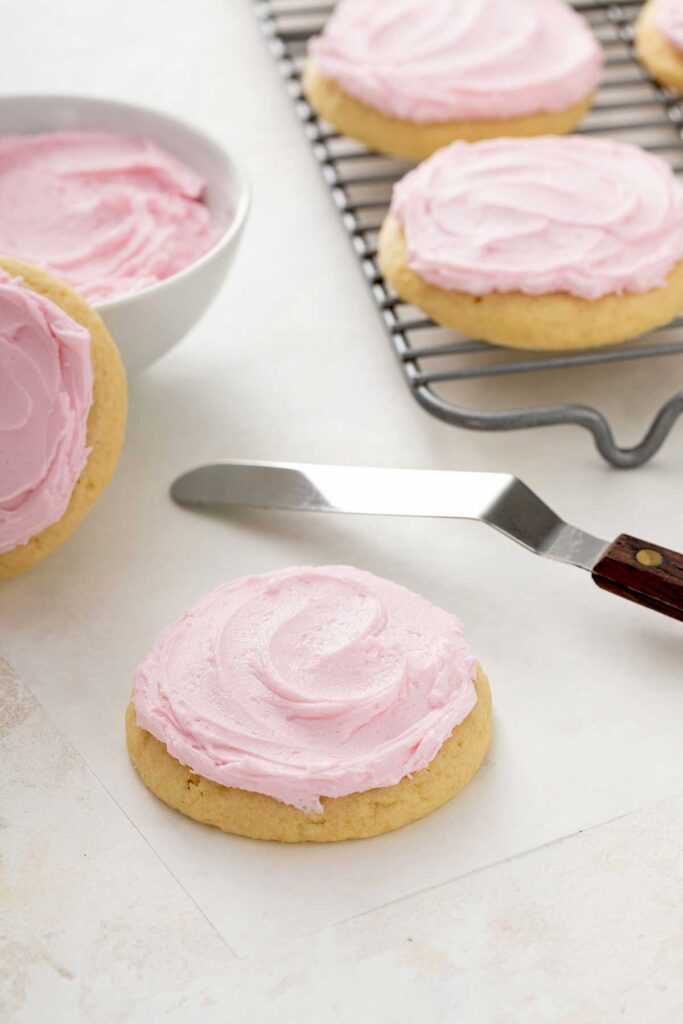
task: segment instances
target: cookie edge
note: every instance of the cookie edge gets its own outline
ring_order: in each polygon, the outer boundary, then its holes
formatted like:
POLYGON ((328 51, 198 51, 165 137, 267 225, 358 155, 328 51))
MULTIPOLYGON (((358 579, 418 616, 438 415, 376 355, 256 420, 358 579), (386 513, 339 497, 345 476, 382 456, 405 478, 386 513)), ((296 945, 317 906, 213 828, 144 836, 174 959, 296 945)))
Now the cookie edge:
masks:
POLYGON ((17 280, 17 284, 48 298, 90 332, 93 373, 93 401, 88 418, 86 439, 91 451, 73 490, 67 509, 59 520, 43 529, 26 543, 0 554, 0 580, 12 577, 29 569, 57 548, 73 533, 104 491, 116 468, 123 445, 127 415, 127 386, 125 370, 117 348, 100 316, 73 289, 46 271, 12 258, 0 256, 0 267, 17 280))
POLYGON ((475 684, 478 699, 472 711, 453 731, 429 765, 411 777, 404 777, 398 784, 335 798, 323 798, 324 812, 309 816, 299 809, 265 795, 220 785, 193 772, 169 754, 164 744, 138 725, 132 698, 127 708, 125 721, 128 752, 132 762, 146 787, 167 805, 198 822, 216 827, 222 831, 254 839, 291 843, 302 842, 330 842, 366 838, 392 831, 419 819, 440 807, 464 788, 480 768, 490 744, 492 729, 492 703, 488 678, 478 664, 475 684))
POLYGON ((560 135, 569 133, 585 115, 592 105, 596 94, 595 90, 571 106, 553 113, 540 113, 507 119, 457 120, 442 122, 412 122, 388 116, 350 95, 334 80, 323 75, 313 58, 309 56, 304 67, 302 83, 306 98, 317 114, 347 136, 363 143, 372 149, 392 156, 417 160, 424 159, 443 146, 455 141, 472 142, 501 137, 528 137, 540 135, 560 135))
POLYGON ((638 293, 611 294, 593 301, 560 292, 543 295, 527 295, 521 292, 496 292, 481 296, 439 287, 426 281, 409 266, 406 240, 402 226, 397 217, 389 212, 384 221, 378 238, 378 262, 385 279, 401 298, 424 312, 440 324, 469 336, 513 349, 556 351, 588 349, 621 343, 671 321, 683 308, 683 259, 675 264, 665 286, 638 293))

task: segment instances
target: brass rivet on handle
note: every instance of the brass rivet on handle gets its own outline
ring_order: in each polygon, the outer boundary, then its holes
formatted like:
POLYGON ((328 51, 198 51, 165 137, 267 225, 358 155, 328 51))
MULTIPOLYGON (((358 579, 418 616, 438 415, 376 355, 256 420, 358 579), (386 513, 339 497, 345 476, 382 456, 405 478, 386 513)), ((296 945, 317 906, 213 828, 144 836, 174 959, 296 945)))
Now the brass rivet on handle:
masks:
POLYGON ((658 567, 663 563, 664 557, 660 552, 650 549, 642 549, 636 553, 636 560, 642 565, 650 567, 658 567))

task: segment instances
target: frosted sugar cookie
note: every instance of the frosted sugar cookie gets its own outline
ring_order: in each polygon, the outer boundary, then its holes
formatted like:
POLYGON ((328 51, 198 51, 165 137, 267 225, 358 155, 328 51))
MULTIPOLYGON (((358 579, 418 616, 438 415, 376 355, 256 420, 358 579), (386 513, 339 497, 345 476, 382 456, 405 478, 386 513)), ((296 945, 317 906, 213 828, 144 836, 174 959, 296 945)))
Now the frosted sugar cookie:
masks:
POLYGON ((372 836, 398 828, 434 810, 461 790, 478 770, 490 742, 491 704, 488 682, 469 651, 458 619, 404 588, 352 567, 296 568, 238 580, 218 588, 157 637, 147 658, 135 672, 133 697, 125 717, 129 753, 144 783, 163 801, 195 820, 244 836, 288 842, 324 842, 372 836))
POLYGON ((386 279, 400 296, 443 324, 473 337, 516 348, 563 349, 587 348, 623 341, 670 321, 683 307, 683 187, 665 162, 636 146, 574 136, 492 140, 471 144, 460 142, 443 149, 405 176, 395 187, 391 207, 379 236, 379 262, 386 279))
POLYGON ((680 0, 648 0, 637 19, 635 36, 637 53, 642 62, 659 82, 683 94, 683 5, 680 0))
POLYGON ((115 468, 122 446, 126 416, 126 378, 117 350, 101 319, 74 291, 45 272, 8 258, 0 258, 0 580, 27 569, 62 543, 78 525, 103 491, 115 468))
POLYGON ((590 107, 603 69, 602 51, 585 20, 562 0, 340 0, 321 35, 311 41, 304 77, 305 95, 318 113, 345 134, 383 152, 419 160, 456 139, 471 141, 501 136, 526 136, 570 131, 590 107))

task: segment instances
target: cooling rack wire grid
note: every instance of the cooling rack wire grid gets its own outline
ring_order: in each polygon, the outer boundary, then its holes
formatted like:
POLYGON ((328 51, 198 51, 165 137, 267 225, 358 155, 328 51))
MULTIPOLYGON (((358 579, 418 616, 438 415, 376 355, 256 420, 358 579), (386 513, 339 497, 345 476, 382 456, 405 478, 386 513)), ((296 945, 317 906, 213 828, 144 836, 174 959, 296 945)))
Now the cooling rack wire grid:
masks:
MULTIPOLYGON (((317 117, 302 95, 301 76, 308 38, 320 31, 335 5, 304 0, 253 0, 255 11, 352 245, 411 394, 427 412, 450 424, 474 430, 501 431, 571 423, 589 430, 601 455, 615 467, 630 468, 645 464, 661 447, 683 409, 683 393, 680 389, 662 404, 639 442, 624 448, 617 443, 607 415, 587 402, 563 400, 570 387, 574 398, 597 380, 603 392, 616 390, 634 364, 669 359, 668 381, 680 379, 683 344, 683 316, 644 337, 612 348, 578 352, 526 354, 460 336, 442 328, 396 296, 383 279, 377 263, 377 236, 390 200, 392 186, 411 165, 374 152, 341 135, 317 117), (497 402, 509 403, 513 386, 501 379, 536 374, 537 394, 550 393, 554 400, 533 407, 495 408, 497 402), (596 377, 596 367, 609 367, 609 376, 596 377)), ((677 174, 683 174, 683 109, 677 96, 656 84, 638 62, 633 45, 634 25, 641 3, 602 3, 574 0, 573 6, 588 19, 605 52, 606 72, 594 106, 578 130, 583 133, 636 143, 668 160, 677 174)), ((648 373, 638 376, 647 389, 648 373)))

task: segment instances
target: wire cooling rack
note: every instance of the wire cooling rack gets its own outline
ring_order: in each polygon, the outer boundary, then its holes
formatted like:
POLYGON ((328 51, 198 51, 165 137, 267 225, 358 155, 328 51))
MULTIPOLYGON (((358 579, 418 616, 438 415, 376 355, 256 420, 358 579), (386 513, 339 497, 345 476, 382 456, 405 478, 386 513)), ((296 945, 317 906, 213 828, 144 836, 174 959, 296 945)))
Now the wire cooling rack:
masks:
MULTIPOLYGON (((354 248, 410 390, 422 407, 443 421, 469 429, 499 431, 563 424, 579 425, 590 432, 601 455, 614 466, 626 468, 644 464, 659 450, 683 410, 683 390, 679 390, 660 408, 639 444, 620 448, 605 414, 586 403, 564 402, 529 408, 478 411, 462 404, 462 389, 478 380, 477 402, 488 387, 498 399, 506 386, 502 378, 520 374, 536 374, 547 380, 549 374, 610 363, 616 374, 611 389, 617 386, 617 364, 669 358, 670 380, 680 380, 683 345, 683 317, 641 339, 606 349, 556 354, 516 352, 448 332, 396 296, 384 280, 377 265, 377 235, 390 200, 392 185, 411 167, 409 163, 378 154, 340 135, 317 117, 302 95, 301 76, 308 38, 320 31, 335 4, 303 0, 253 0, 260 23, 354 248)), ((587 17, 605 50, 606 73, 595 104, 579 131, 637 143, 669 160, 677 174, 683 174, 683 109, 676 96, 656 85, 639 64, 633 46, 633 25, 642 3, 602 3, 573 0, 573 6, 587 17)), ((583 376, 572 373, 565 377, 573 388, 581 391, 583 376)))

